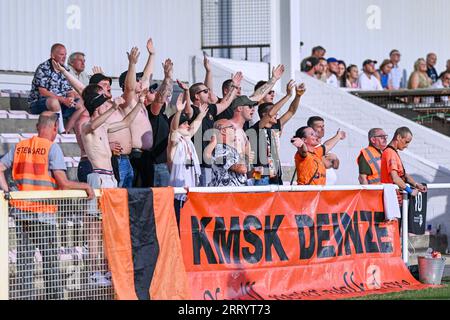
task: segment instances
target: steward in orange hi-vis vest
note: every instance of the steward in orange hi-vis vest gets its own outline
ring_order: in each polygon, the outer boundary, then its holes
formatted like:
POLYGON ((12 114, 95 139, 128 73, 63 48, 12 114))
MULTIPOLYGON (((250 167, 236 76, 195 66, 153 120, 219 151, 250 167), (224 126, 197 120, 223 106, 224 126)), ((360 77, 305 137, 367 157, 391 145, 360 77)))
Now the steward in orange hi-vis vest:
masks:
POLYGON ((363 156, 367 163, 370 167, 372 174, 367 176, 367 180, 369 184, 381 184, 381 161, 382 153, 377 149, 372 146, 369 146, 369 147, 362 149, 359 154, 357 160, 361 156, 363 156))
POLYGON ((14 161, 12 173, 13 178, 20 192, 21 191, 57 190, 57 185, 55 179, 50 174, 48 170, 49 162, 49 152, 53 142, 36 136, 30 139, 24 140, 18 143, 15 150, 14 161))
MULTIPOLYGON (((55 180, 51 175, 48 169, 49 165, 49 153, 53 142, 47 139, 36 136, 33 138, 21 141, 16 145, 14 157, 14 162, 12 170, 12 176, 19 191, 36 191, 57 190, 57 185, 55 180)), ((39 213, 55 213, 58 209, 56 205, 49 205, 38 202, 34 202, 21 200, 11 200, 9 204, 23 211, 39 213)))

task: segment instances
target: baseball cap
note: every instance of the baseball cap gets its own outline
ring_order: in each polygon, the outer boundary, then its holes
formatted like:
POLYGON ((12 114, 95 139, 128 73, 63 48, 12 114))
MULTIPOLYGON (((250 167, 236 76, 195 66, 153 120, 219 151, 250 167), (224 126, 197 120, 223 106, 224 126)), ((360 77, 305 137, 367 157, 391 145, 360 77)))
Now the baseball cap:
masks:
MULTIPOLYGON (((119 78, 119 85, 123 90, 125 83, 125 81, 128 71, 126 71, 122 73, 119 78)), ((136 73, 136 81, 139 81, 143 76, 143 72, 139 72, 141 73, 136 73)))
POLYGON ((327 63, 331 63, 338 62, 340 61, 336 59, 337 58, 331 57, 327 59, 327 63))
POLYGON ((363 63, 363 67, 368 64, 375 63, 373 64, 377 64, 377 61, 376 60, 366 59, 363 63))
POLYGON ((257 102, 250 99, 246 96, 240 96, 235 99, 234 99, 230 107, 233 112, 235 111, 237 107, 242 106, 254 106, 258 104, 257 102))
POLYGON ((89 84, 97 84, 102 81, 104 80, 108 80, 111 86, 112 82, 112 80, 111 78, 104 75, 100 73, 95 73, 97 74, 92 75, 89 81, 89 84))

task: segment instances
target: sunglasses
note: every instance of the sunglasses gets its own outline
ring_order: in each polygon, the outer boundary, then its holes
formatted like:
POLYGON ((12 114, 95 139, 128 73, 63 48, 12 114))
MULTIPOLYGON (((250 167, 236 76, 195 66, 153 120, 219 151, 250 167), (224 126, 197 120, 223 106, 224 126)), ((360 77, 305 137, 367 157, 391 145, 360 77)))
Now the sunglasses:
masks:
POLYGON ((203 93, 208 94, 209 92, 209 88, 207 88, 203 90, 197 92, 196 94, 203 93))

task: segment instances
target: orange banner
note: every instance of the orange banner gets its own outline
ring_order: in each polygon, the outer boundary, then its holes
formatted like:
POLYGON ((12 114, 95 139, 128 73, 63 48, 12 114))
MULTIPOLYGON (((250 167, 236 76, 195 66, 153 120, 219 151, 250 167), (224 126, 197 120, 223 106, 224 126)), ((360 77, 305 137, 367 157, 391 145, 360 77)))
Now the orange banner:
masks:
POLYGON ((181 214, 181 237, 185 266, 188 273, 193 299, 217 300, 232 299, 334 299, 406 290, 422 289, 426 287, 415 280, 403 263, 397 222, 384 222, 384 211, 381 191, 327 191, 321 192, 260 193, 248 194, 212 194, 190 193, 181 214))

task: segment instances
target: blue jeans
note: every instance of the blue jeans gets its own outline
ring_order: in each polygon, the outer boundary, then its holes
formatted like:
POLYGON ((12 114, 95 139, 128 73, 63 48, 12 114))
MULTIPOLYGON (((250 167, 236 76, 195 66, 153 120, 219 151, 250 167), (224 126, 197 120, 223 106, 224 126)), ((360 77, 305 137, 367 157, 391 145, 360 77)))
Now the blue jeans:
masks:
POLYGON ((119 171, 120 177, 119 188, 132 188, 133 186, 133 169, 129 160, 128 156, 120 156, 119 163, 119 171))
POLYGON ((254 186, 266 186, 270 184, 269 181, 270 180, 269 176, 262 176, 264 177, 260 177, 262 178, 258 180, 254 180, 254 186))
POLYGON ((153 187, 166 187, 169 185, 170 175, 166 162, 161 164, 153 164, 154 170, 153 187))

